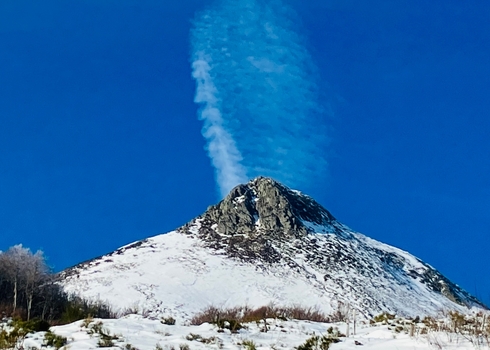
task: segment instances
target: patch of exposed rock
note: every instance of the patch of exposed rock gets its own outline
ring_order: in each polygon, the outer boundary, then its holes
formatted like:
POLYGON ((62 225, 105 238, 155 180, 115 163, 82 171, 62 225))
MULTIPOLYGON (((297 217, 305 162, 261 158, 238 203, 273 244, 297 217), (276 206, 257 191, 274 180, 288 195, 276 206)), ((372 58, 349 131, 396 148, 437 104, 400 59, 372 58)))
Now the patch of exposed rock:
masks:
MULTIPOLYGON (((310 277, 313 283, 320 285, 332 278, 336 284, 354 293, 367 287, 357 285, 356 281, 330 276, 362 276, 369 281, 375 281, 381 276, 400 285, 407 285, 409 279, 420 281, 432 290, 461 305, 480 304, 478 300, 449 280, 429 265, 419 261, 424 267, 419 271, 413 270, 403 256, 376 248, 354 236, 352 231, 340 223, 324 208, 310 197, 290 189, 270 178, 259 177, 246 184, 238 185, 219 203, 209 207, 204 214, 179 229, 184 234, 197 235, 206 247, 211 248, 219 253, 245 262, 287 265, 293 271, 310 277), (310 266, 323 273, 323 282, 310 273, 305 266, 310 266), (304 263, 298 263, 297 256, 302 256, 304 263), (326 234, 317 235, 313 232, 326 234)), ((358 296, 365 304, 383 309, 375 299, 358 296)), ((374 292, 379 287, 373 282, 371 288, 374 292)))
MULTIPOLYGON (((272 179, 263 177, 259 177, 247 183, 237 186, 219 203, 209 207, 207 211, 197 219, 200 221, 199 236, 208 246, 220 250, 224 250, 229 256, 242 258, 247 260, 257 258, 270 262, 278 261, 280 254, 274 247, 284 243, 305 238, 311 230, 305 223, 306 222, 316 225, 330 226, 333 231, 338 230, 338 224, 333 216, 325 209, 311 198, 298 192, 293 191, 272 179)), ((190 234, 191 222, 180 229, 182 232, 190 234)))

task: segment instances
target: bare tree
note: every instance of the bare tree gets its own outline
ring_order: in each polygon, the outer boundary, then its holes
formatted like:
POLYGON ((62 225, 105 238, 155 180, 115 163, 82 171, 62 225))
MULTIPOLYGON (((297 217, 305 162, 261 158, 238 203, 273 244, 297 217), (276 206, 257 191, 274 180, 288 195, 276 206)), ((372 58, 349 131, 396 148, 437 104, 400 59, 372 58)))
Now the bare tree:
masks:
POLYGON ((5 277, 10 283, 13 289, 13 312, 15 312, 17 308, 19 296, 19 292, 22 281, 24 266, 25 263, 28 259, 29 255, 32 255, 29 249, 24 248, 21 244, 12 247, 4 253, 0 254, 0 268, 2 272, 5 277))
POLYGON ((348 322, 350 317, 350 314, 352 309, 349 303, 341 302, 343 301, 337 301, 337 304, 333 314, 330 315, 332 322, 348 322))
POLYGON ((40 288, 47 279, 48 274, 49 270, 46 264, 44 255, 42 251, 38 250, 35 254, 31 254, 26 258, 29 260, 25 261, 23 274, 24 280, 25 295, 27 304, 27 320, 30 320, 33 299, 36 290, 40 288))
POLYGON ((39 309, 40 318, 44 320, 47 319, 52 319, 56 311, 55 309, 60 307, 60 302, 67 299, 67 295, 63 292, 61 287, 57 284, 56 284, 54 276, 52 274, 48 274, 45 279, 40 286, 40 290, 39 292, 41 296, 39 306, 41 306, 40 311, 39 309))
POLYGON ((5 252, 0 254, 0 274, 8 283, 12 291, 12 301, 13 312, 15 312, 19 304, 19 300, 25 300, 27 309, 27 318, 30 319, 33 300, 36 291, 47 277, 49 270, 45 262, 43 251, 38 251, 33 255, 29 248, 25 248, 21 245, 15 245, 5 252))

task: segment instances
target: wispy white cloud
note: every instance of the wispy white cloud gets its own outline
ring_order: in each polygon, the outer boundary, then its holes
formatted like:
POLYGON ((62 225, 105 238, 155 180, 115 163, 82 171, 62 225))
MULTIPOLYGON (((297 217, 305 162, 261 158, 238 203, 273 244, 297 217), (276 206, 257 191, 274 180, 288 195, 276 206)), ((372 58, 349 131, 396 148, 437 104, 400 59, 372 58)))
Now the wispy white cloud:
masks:
MULTIPOLYGON (((304 189, 325 178, 326 170, 327 137, 323 112, 319 102, 316 69, 303 43, 303 39, 295 30, 294 15, 291 9, 279 0, 222 0, 196 18, 192 34, 193 63, 194 71, 207 71, 207 78, 198 77, 198 90, 205 90, 216 99, 201 111, 201 117, 206 108, 217 109, 218 117, 204 117, 205 121, 219 119, 219 129, 226 133, 226 142, 220 141, 219 146, 233 146, 223 158, 227 162, 217 161, 210 151, 210 155, 217 170, 220 188, 224 188, 234 181, 238 184, 245 176, 254 177, 260 175, 271 176, 289 185, 304 189), (220 185, 225 178, 228 185, 220 185), (229 170, 230 176, 225 175, 229 170)), ((205 135, 208 139, 209 126, 205 126, 205 135)), ((209 96, 206 101, 211 101, 209 96)))
POLYGON ((193 78, 196 79, 197 87, 195 102, 201 104, 201 108, 199 112, 200 119, 204 121, 203 135, 208 142, 208 153, 216 170, 216 175, 219 188, 222 196, 224 196, 235 186, 240 183, 247 181, 245 168, 240 164, 242 157, 236 147, 234 140, 224 127, 222 115, 220 111, 220 103, 217 90, 211 78, 209 61, 203 52, 197 52, 192 65, 193 69, 193 78))

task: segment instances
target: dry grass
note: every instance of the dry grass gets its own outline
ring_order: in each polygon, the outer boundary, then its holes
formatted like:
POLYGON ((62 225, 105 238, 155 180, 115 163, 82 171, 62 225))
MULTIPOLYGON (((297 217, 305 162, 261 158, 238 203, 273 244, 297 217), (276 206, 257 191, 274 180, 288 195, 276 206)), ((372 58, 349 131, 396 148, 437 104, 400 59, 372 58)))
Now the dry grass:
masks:
POLYGON ((270 318, 292 319, 301 320, 307 320, 317 322, 329 322, 331 319, 317 308, 309 307, 303 307, 298 305, 287 307, 277 307, 272 305, 256 308, 252 308, 248 306, 244 306, 229 308, 219 308, 214 306, 210 306, 194 316, 191 320, 191 324, 198 325, 205 323, 218 323, 222 320, 230 321, 231 320, 241 323, 255 322, 270 318))
POLYGON ((327 315, 322 312, 319 308, 315 307, 304 307, 296 305, 291 307, 283 308, 278 308, 278 315, 279 315, 288 319, 305 320, 317 322, 321 322, 326 323, 331 322, 331 318, 327 315))

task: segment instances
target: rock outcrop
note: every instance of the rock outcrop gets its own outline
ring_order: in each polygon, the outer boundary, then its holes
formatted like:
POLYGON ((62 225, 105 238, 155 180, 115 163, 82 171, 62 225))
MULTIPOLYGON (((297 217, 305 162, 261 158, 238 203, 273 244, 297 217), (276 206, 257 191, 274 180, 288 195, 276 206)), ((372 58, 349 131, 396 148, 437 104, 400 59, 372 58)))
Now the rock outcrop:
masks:
POLYGON ((208 305, 240 305, 261 306, 271 302, 280 305, 300 304, 319 307, 326 312, 332 312, 339 303, 348 304, 366 319, 383 311, 406 316, 434 315, 444 309, 463 311, 468 307, 486 308, 482 303, 426 263, 406 252, 374 240, 352 230, 338 221, 311 197, 290 189, 269 178, 260 177, 236 187, 219 203, 209 207, 205 213, 175 231, 130 244, 104 256, 76 266, 61 273, 60 280, 67 292, 91 298, 103 298, 120 308, 130 307, 137 304, 152 311, 157 316, 171 310, 178 310, 184 318, 208 305))
POLYGON ((309 265, 325 272, 323 283, 333 278, 336 284, 352 289, 355 282, 336 277, 347 271, 374 281, 382 275, 402 285, 407 285, 410 279, 420 282, 432 291, 439 293, 450 300, 461 305, 469 306, 480 302, 429 265, 417 259, 421 267, 414 269, 406 258, 392 251, 388 252, 365 241, 363 235, 356 234, 350 229, 336 220, 334 216, 312 198, 298 191, 292 190, 271 178, 259 177, 247 183, 237 186, 219 203, 209 207, 204 214, 178 230, 184 234, 195 235, 197 230, 192 230, 198 221, 197 237, 204 242, 205 246, 233 258, 252 263, 257 260, 271 264, 284 264, 296 271, 307 273, 307 269, 294 258, 298 255, 304 256, 309 265))

